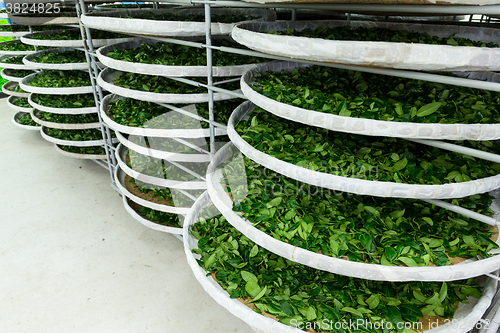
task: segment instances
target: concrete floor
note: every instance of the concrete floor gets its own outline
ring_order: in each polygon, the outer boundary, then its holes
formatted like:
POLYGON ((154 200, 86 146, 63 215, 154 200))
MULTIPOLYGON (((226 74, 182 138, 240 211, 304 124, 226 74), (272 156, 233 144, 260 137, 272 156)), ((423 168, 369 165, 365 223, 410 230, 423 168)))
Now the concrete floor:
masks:
POLYGON ((6 106, 6 98, 0 101, 0 206, 0 332, 74 333, 81 332, 169 332, 213 332, 222 333, 231 332, 248 333, 253 332, 250 327, 213 301, 194 278, 186 262, 182 243, 173 236, 146 228, 126 213, 120 197, 110 186, 109 172, 91 161, 77 160, 59 154, 52 144, 42 139, 39 133, 16 128, 10 121, 15 111, 6 106))

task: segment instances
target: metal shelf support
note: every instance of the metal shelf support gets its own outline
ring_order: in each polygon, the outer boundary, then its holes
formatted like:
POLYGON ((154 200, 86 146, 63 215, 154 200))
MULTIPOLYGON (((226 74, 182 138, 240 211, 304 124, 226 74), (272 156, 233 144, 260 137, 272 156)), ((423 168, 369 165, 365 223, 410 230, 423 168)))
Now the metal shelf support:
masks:
MULTIPOLYGON (((95 51, 93 45, 90 28, 84 27, 81 20, 79 25, 84 47, 87 63, 90 63, 89 74, 93 90, 94 97, 101 130, 105 144, 104 147, 106 154, 106 162, 100 161, 99 165, 104 166, 109 171, 111 180, 111 185, 116 191, 120 193, 115 183, 114 174, 114 168, 116 167, 117 163, 115 155, 115 149, 112 140, 111 131, 109 127, 104 123, 100 114, 100 109, 101 103, 104 97, 101 87, 96 84, 99 73, 99 69, 97 64, 95 51)), ((87 12, 87 8, 84 0, 75 1, 76 12, 80 20, 82 13, 83 14, 87 12)))

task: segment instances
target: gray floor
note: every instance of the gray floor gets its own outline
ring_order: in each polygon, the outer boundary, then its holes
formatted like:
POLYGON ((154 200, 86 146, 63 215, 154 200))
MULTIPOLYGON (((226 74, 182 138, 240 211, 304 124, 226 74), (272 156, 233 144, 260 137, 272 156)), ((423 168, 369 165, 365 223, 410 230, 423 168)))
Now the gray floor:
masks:
POLYGON ((0 206, 0 332, 51 332, 153 332, 235 332, 248 333, 253 332, 249 326, 233 316, 209 297, 195 279, 185 260, 182 243, 171 235, 151 230, 141 225, 126 213, 120 197, 109 185, 109 173, 93 162, 74 159, 60 155, 51 144, 42 139, 39 133, 16 128, 10 121, 15 112, 6 105, 6 98, 0 101, 0 206))

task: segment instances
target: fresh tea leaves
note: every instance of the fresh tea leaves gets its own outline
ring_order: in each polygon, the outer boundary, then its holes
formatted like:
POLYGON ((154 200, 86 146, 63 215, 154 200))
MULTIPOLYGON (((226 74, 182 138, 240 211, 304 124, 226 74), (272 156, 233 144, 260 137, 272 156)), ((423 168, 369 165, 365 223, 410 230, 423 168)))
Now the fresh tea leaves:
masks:
POLYGON ((57 108, 76 108, 95 107, 95 102, 94 97, 92 93, 88 94, 62 95, 31 94, 32 101, 38 104, 46 107, 57 108))
MULTIPOLYGON (((413 199, 385 198, 355 195, 330 190, 302 183, 267 169, 244 157, 245 170, 234 170, 231 163, 223 169, 226 178, 237 184, 234 177, 244 177, 248 184, 248 193, 243 199, 236 188, 230 188, 234 204, 233 210, 238 211, 259 230, 279 240, 313 252, 347 260, 375 264, 405 266, 442 266, 451 264, 451 257, 474 258, 478 255, 489 257, 488 251, 500 247, 491 240, 493 233, 486 224, 425 202, 413 199)), ((489 208, 493 199, 489 193, 457 199, 453 199, 452 203, 486 215, 494 214, 489 208)))
POLYGON ((25 113, 25 114, 21 116, 18 120, 19 124, 25 125, 28 126, 40 127, 41 125, 32 120, 30 113, 25 113))
POLYGON ((86 62, 85 52, 80 51, 77 50, 73 51, 69 51, 59 52, 47 53, 40 56, 32 59, 33 62, 42 63, 60 64, 67 63, 82 63, 86 62))
MULTIPOLYGON (((256 107, 249 120, 241 121, 235 128, 242 138, 255 148, 262 152, 286 162, 315 171, 346 177, 378 181, 430 185, 464 182, 494 176, 500 173, 500 164, 412 142, 402 139, 386 137, 363 136, 324 130, 284 119, 256 107)), ((483 144, 481 149, 494 152, 495 151, 483 144)))
MULTIPOLYGON (((372 322, 392 322, 395 328, 399 321, 416 322, 425 315, 452 318, 459 302, 465 302, 468 296, 479 298, 482 290, 474 279, 446 282, 414 282, 404 283, 386 282, 357 279, 321 271, 284 259, 255 244, 228 223, 222 215, 199 222, 192 227, 191 234, 198 239, 198 248, 192 252, 202 255, 198 263, 216 278, 219 285, 229 293, 230 297, 253 303, 257 312, 274 315, 282 323, 292 326, 294 321, 313 324, 325 320, 334 322, 354 322, 358 319, 365 319, 372 322)), ((396 333, 396 329, 388 330, 384 333, 396 333)), ((362 332, 372 332, 368 328, 362 332)))
POLYGON ((48 122, 58 123, 65 124, 79 124, 94 123, 98 123, 99 119, 97 113, 84 114, 78 115, 64 114, 48 113, 50 112, 39 111, 38 116, 41 120, 48 122))
POLYGON ((9 70, 4 73, 10 76, 18 78, 22 78, 35 73, 33 70, 9 70))
POLYGON ((73 70, 46 70, 41 73, 35 76, 33 80, 28 83, 28 85, 37 87, 50 88, 77 87, 90 86, 91 84, 89 73, 85 71, 73 70))
POLYGON ((105 151, 103 147, 99 146, 95 146, 83 147, 72 146, 58 145, 58 147, 65 151, 72 153, 79 154, 101 155, 105 155, 105 151))
POLYGON ((23 59, 25 55, 17 55, 19 56, 14 56, 6 58, 2 60, 3 63, 14 64, 22 65, 24 64, 22 60, 23 59))
MULTIPOLYGON (((139 74, 128 72, 123 72, 121 75, 117 76, 113 83, 118 86, 129 89, 155 93, 170 94, 200 94, 207 93, 207 88, 195 86, 170 79, 166 77, 150 75, 139 74)), ((221 85, 224 89, 233 90, 239 89, 240 85, 237 81, 232 82, 221 85)), ((197 81, 204 84, 207 84, 206 79, 200 78, 196 78, 197 81)), ((226 80, 224 78, 215 78, 214 82, 226 80)))
MULTIPOLYGON (((82 38, 80 30, 76 29, 77 30, 71 30, 55 31, 50 33, 44 34, 40 34, 29 36, 33 39, 44 40, 81 40, 82 38)), ((93 39, 106 39, 125 38, 126 36, 122 34, 117 33, 91 29, 91 35, 93 39)))
POLYGON ((440 37, 432 36, 426 33, 401 30, 393 30, 385 28, 377 28, 379 27, 368 28, 343 26, 329 28, 321 27, 314 29, 307 28, 301 31, 289 28, 282 31, 263 31, 270 34, 305 37, 312 38, 319 38, 329 40, 373 41, 428 44, 459 46, 494 47, 500 46, 494 43, 486 43, 479 41, 474 41, 466 38, 462 38, 451 35, 447 37, 440 37))
POLYGON ((500 93, 496 92, 424 81, 393 77, 389 81, 388 76, 317 66, 295 69, 291 72, 285 72, 275 73, 270 71, 258 76, 252 87, 257 92, 276 101, 301 108, 343 116, 387 121, 425 123, 442 123, 447 124, 458 123, 471 124, 475 123, 490 124, 500 122, 500 93))
MULTIPOLYGON (((206 48, 195 48, 187 46, 167 43, 163 43, 149 44, 145 43, 133 49, 118 49, 108 53, 106 56, 119 60, 130 62, 142 63, 158 65, 173 66, 206 66, 206 48)), ((257 57, 240 55, 213 50, 213 66, 232 66, 241 65, 264 62, 266 59, 257 57)), ((213 44, 217 46, 244 48, 243 46, 223 40, 214 40, 213 44)))
POLYGON ((98 129, 73 130, 67 130, 59 129, 47 128, 46 133, 51 137, 62 140, 71 141, 84 141, 103 140, 103 136, 100 130, 98 129))
MULTIPOLYGON (((134 127, 144 127, 146 123, 148 128, 181 129, 192 129, 209 127, 207 122, 195 120, 191 117, 179 113, 175 114, 169 109, 155 103, 137 100, 129 98, 124 98, 111 103, 109 114, 112 120, 122 125, 134 127), (169 116, 162 116, 169 112, 169 116)), ((232 99, 230 100, 218 101, 214 102, 214 109, 215 121, 226 125, 233 110, 241 103, 241 99, 232 99)), ((208 103, 198 103, 195 104, 198 115, 209 120, 208 103)), ((185 105, 174 105, 180 108, 185 107, 185 105)))
POLYGON ((19 107, 26 108, 32 108, 30 104, 29 103, 27 98, 18 98, 12 103, 15 105, 19 107))

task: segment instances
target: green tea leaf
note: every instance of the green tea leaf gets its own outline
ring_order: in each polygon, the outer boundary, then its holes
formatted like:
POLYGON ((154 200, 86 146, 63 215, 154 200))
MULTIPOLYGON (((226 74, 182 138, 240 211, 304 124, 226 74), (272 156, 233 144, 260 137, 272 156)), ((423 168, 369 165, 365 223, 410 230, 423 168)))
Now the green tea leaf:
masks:
POLYGON ((399 171, 403 169, 407 166, 408 162, 407 158, 405 157, 394 164, 393 169, 395 171, 399 171))
POLYGON ((439 299, 441 303, 446 299, 447 295, 448 288, 447 287, 447 283, 445 282, 443 282, 442 286, 439 292, 439 299))
POLYGON ((206 260, 204 265, 206 269, 209 269, 210 265, 212 265, 216 260, 216 256, 217 255, 213 254, 206 260))
POLYGON ((363 314, 359 311, 358 310, 351 307, 344 307, 340 310, 342 311, 350 313, 354 315, 354 316, 363 317, 363 314))
POLYGON ((424 296, 420 290, 413 290, 413 296, 418 300, 421 302, 425 302, 427 298, 427 297, 424 296))
POLYGON ((258 123, 257 116, 253 116, 255 117, 252 117, 251 124, 252 127, 257 127, 258 125, 258 123))
MULTIPOLYGON (((258 253, 258 246, 256 245, 254 245, 251 250, 249 255, 250 255, 251 258, 256 256, 258 253)), ((252 274, 248 272, 247 272, 245 273, 252 274)), ((242 277, 245 279, 243 276, 242 277)))
POLYGON ((316 311, 314 308, 314 307, 311 306, 307 308, 306 317, 307 320, 309 321, 313 320, 317 318, 316 311))
POLYGON ((428 217, 422 217, 423 220, 430 225, 433 226, 434 224, 432 219, 428 217))
POLYGON ((359 239, 363 247, 369 252, 374 252, 376 249, 373 243, 373 238, 368 235, 361 235, 360 234, 359 239))
POLYGON ((281 197, 277 197, 267 203, 267 206, 270 207, 275 207, 279 205, 282 201, 282 198, 281 197))
POLYGON ((394 261, 397 257, 397 252, 391 247, 385 247, 385 254, 387 258, 390 262, 394 261))
POLYGON ((254 274, 247 271, 242 270, 241 273, 242 278, 247 282, 251 281, 258 282, 258 280, 256 276, 254 274))
POLYGON ((405 264, 406 266, 411 267, 418 267, 418 265, 413 259, 406 257, 399 257, 398 260, 399 260, 405 264))
POLYGON ((400 311, 394 306, 388 306, 387 309, 387 318, 395 325, 403 321, 401 315, 400 311))
POLYGON ((433 296, 427 299, 425 302, 428 304, 436 305, 439 301, 439 293, 437 292, 435 292, 433 296))
POLYGON ((380 295, 372 294, 366 301, 370 309, 375 309, 380 303, 380 295))
POLYGON ((245 286, 245 289, 251 296, 256 298, 259 294, 261 292, 261 288, 258 284, 257 282, 250 280, 252 281, 248 281, 245 286))
POLYGON ((419 109, 416 115, 418 117, 424 117, 432 114, 438 110, 441 106, 442 105, 441 102, 432 102, 434 103, 430 103, 423 106, 419 109))
POLYGON ((292 307, 288 302, 282 302, 281 301, 280 306, 282 310, 285 314, 285 315, 290 316, 294 316, 295 314, 295 312, 292 307))
MULTIPOLYGON (((254 297, 252 301, 254 302, 260 299, 266 294, 267 290, 267 286, 263 286, 265 287, 257 294, 258 295, 254 297)), ((246 287, 248 284, 247 282, 247 284, 246 287)), ((249 293, 250 295, 250 292, 249 293)))
POLYGON ((364 210, 370 213, 371 214, 376 216, 380 216, 380 214, 378 210, 373 207, 369 206, 364 206, 364 210))

